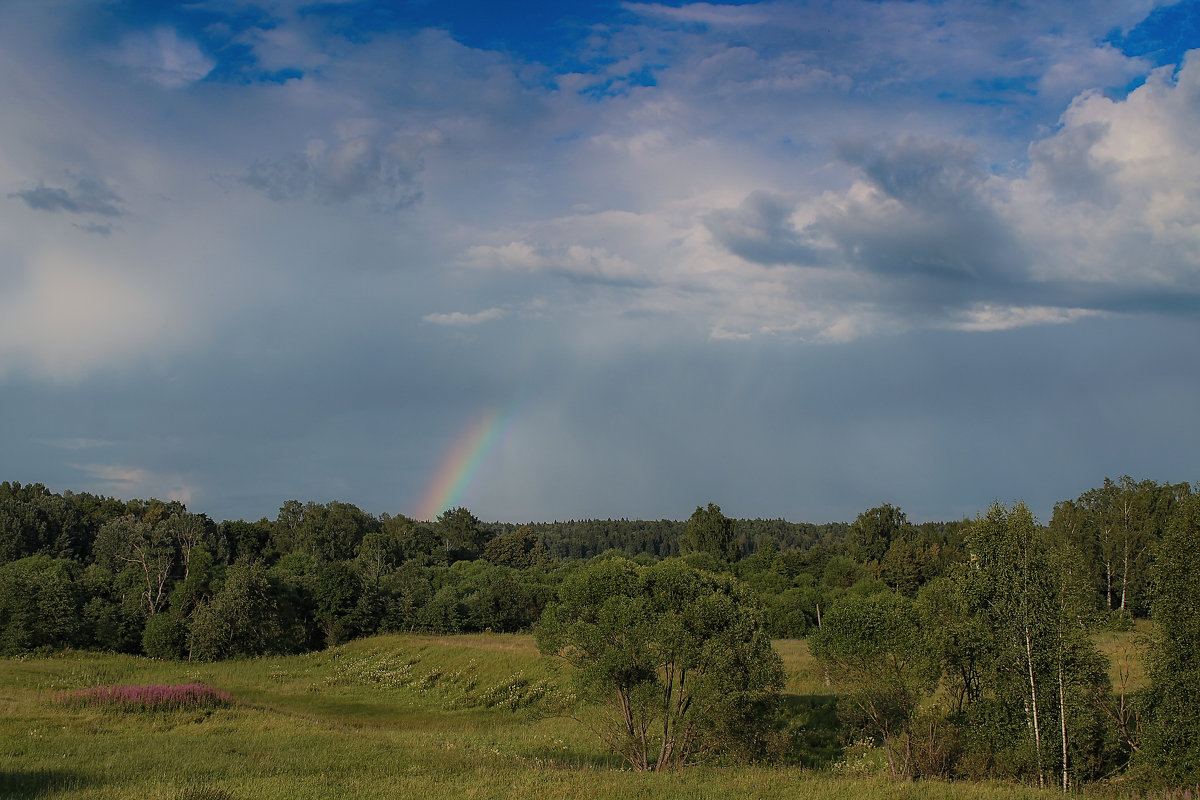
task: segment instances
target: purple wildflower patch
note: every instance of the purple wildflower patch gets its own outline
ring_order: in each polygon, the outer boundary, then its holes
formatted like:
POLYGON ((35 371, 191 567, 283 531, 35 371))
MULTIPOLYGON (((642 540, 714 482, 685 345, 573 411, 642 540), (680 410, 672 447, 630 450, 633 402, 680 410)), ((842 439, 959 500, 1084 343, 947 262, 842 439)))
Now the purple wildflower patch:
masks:
POLYGON ((59 698, 62 703, 75 707, 96 706, 125 711, 165 711, 210 709, 230 706, 234 698, 228 693, 196 682, 187 684, 163 685, 96 686, 66 693, 59 698))

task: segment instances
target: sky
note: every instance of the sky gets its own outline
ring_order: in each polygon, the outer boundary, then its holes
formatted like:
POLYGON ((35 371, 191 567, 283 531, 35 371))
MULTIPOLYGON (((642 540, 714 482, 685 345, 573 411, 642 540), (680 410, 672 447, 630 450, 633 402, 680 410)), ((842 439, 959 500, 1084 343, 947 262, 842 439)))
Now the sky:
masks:
POLYGON ((0 4, 0 479, 114 496, 177 499, 215 519, 275 517, 284 500, 353 502, 369 512, 428 517, 461 504, 486 521, 685 517, 708 501, 732 516, 839 522, 886 501, 916 521, 961 519, 1021 499, 1045 522, 1054 505, 1118 475, 1176 483, 1200 478, 1200 49, 1200 0, 738 2, 305 2, 51 0, 0 4))

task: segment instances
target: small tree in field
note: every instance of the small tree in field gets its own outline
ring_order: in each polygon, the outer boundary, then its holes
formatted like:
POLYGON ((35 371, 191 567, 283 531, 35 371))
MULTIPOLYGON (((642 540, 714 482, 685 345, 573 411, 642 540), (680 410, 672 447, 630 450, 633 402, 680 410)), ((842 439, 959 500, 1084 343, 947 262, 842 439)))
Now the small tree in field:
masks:
POLYGON ((582 696, 598 705, 571 710, 570 715, 584 724, 635 769, 656 771, 688 765, 707 752, 755 747, 784 680, 782 662, 772 648, 757 601, 732 578, 699 571, 675 558, 646 567, 621 558, 590 562, 563 583, 557 603, 548 606, 534 632, 541 652, 558 656, 577 667, 582 696))
POLYGON ((831 678, 845 691, 852 717, 857 716, 866 729, 883 740, 892 776, 917 777, 918 770, 913 751, 913 722, 921 702, 937 685, 941 672, 939 655, 923 628, 922 621, 913 601, 889 592, 863 597, 848 595, 837 602, 825 616, 822 627, 809 636, 809 643, 814 655, 826 668, 831 678))

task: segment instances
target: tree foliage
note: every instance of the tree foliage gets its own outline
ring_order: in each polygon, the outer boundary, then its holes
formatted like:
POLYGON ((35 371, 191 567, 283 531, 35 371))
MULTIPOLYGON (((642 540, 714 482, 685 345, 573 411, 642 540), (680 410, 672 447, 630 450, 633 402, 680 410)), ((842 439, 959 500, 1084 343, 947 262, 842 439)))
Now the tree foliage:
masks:
POLYGON ((893 541, 903 536, 909 526, 906 516, 900 508, 885 504, 860 513, 850 528, 846 544, 847 553, 860 563, 878 565, 883 561, 893 541))
POLYGON ((190 634, 190 650, 192 659, 208 661, 237 656, 260 655, 289 650, 277 599, 265 570, 259 562, 240 561, 229 568, 224 584, 211 600, 197 610, 190 634))
POLYGON ((1194 495, 1181 504, 1161 542, 1152 575, 1155 598, 1151 608, 1155 629, 1149 656, 1150 694, 1150 723, 1145 748, 1147 759, 1163 779, 1176 785, 1194 786, 1200 779, 1200 616, 1197 612, 1197 594, 1200 590, 1200 495, 1194 495))
POLYGON ((38 648, 80 643, 80 588, 73 578, 77 568, 72 561, 39 555, 0 565, 0 656, 10 656, 38 648))
POLYGON ((980 682, 980 697, 968 712, 976 721, 993 720, 974 728, 984 735, 976 740, 995 768, 1033 779, 1039 786, 1058 778, 1065 790, 1071 781, 1097 777, 1112 756, 1107 747, 1106 722, 1097 702, 1104 702, 1111 689, 1105 666, 1081 623, 1087 588, 1078 571, 1078 558, 1068 549, 1056 549, 1023 502, 1007 508, 997 502, 971 529, 967 541, 973 560, 959 575, 959 585, 971 623, 982 635, 980 682))
POLYGON ((737 538, 735 522, 724 515, 716 504, 708 503, 706 507, 697 507, 689 519, 686 529, 680 543, 680 551, 682 555, 697 554, 707 554, 719 563, 736 561, 740 556, 740 548, 737 538))
POLYGON ((444 512, 437 518, 437 525, 446 550, 453 560, 463 559, 468 560, 479 557, 491 536, 479 520, 466 507, 457 507, 444 512))
POLYGON ((749 747, 763 734, 762 706, 772 697, 769 662, 738 648, 764 634, 792 637, 808 633, 847 695, 846 713, 890 744, 898 775, 945 772, 922 754, 944 744, 955 775, 1077 782, 1118 770, 1132 748, 1155 774, 1194 781, 1199 723, 1187 712, 1198 705, 1190 597, 1196 586, 1195 510, 1168 531, 1168 519, 1191 495, 1190 487, 1121 477, 1057 505, 1048 531, 1023 507, 996 507, 975 521, 909 523, 901 509, 886 504, 863 512, 852 524, 728 519, 714 503, 696 509, 689 520, 579 520, 525 524, 483 523, 465 508, 452 509, 435 522, 367 513, 348 503, 284 503, 276 519, 214 523, 177 503, 52 492, 39 484, 0 483, 0 651, 9 654, 72 647, 211 659, 311 649, 378 632, 418 630, 439 633, 528 630, 552 603, 539 637, 559 626, 560 655, 592 653, 588 696, 609 702, 611 727, 577 709, 625 758, 648 769, 691 762, 716 749, 749 747), (1154 648, 1149 702, 1116 706, 1086 626, 1124 623, 1152 609, 1163 635, 1154 648), (939 664, 944 691, 928 697, 922 655, 939 664), (588 591, 598 599, 586 614, 588 591))
POLYGON ((824 617, 823 626, 809 636, 811 650, 837 685, 845 691, 851 717, 857 717, 870 734, 879 737, 885 748, 891 773, 895 776, 910 778, 921 774, 921 766, 914 757, 913 724, 922 701, 936 688, 942 670, 936 649, 931 646, 929 629, 913 602, 902 596, 889 592, 865 596, 847 595, 837 602, 824 617))
POLYGON ((584 696, 602 701, 607 712, 602 718, 588 721, 578 712, 577 716, 634 769, 655 771, 687 765, 709 751, 753 747, 761 736, 765 707, 773 703, 783 684, 782 662, 771 646, 755 597, 730 577, 701 572, 676 559, 645 566, 620 558, 591 561, 563 582, 557 602, 548 606, 534 632, 541 652, 559 656, 578 668, 584 696))

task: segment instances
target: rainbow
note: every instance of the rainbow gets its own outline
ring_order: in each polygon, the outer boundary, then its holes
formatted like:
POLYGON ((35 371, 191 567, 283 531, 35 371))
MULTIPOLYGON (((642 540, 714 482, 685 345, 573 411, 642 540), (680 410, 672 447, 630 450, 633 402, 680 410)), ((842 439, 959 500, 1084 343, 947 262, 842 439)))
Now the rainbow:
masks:
POLYGON ((463 429, 442 461, 423 497, 418 510, 417 519, 432 520, 443 511, 458 506, 464 493, 469 487, 488 455, 510 426, 512 415, 503 415, 495 409, 488 409, 463 429))

